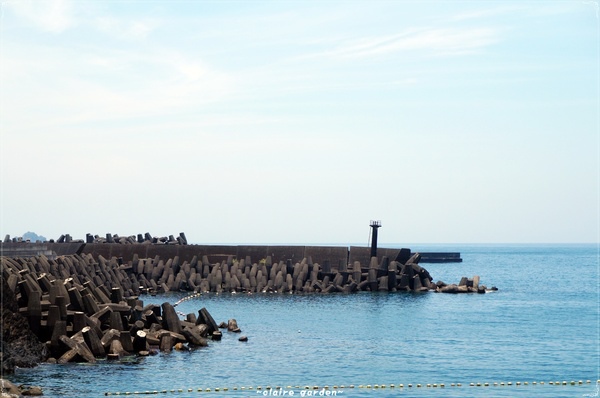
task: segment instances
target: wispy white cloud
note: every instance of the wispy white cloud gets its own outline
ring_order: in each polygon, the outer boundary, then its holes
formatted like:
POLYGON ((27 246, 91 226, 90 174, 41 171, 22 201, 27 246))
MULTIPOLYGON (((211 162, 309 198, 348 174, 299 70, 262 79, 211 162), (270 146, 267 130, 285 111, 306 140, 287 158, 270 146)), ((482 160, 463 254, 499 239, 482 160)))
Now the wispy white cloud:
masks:
POLYGON ((75 24, 72 3, 68 0, 36 1, 32 0, 7 1, 4 5, 13 10, 16 15, 26 21, 30 24, 42 30, 54 33, 60 33, 71 27, 75 24))
POLYGON ((498 29, 491 28, 422 28, 408 30, 398 34, 356 39, 342 43, 332 50, 310 55, 309 57, 319 57, 324 56, 338 58, 358 58, 382 56, 403 51, 425 51, 432 55, 458 55, 476 52, 501 40, 498 29))
POLYGON ((445 16, 444 21, 457 22, 461 22, 471 20, 477 20, 485 18, 495 17, 512 13, 518 12, 524 9, 523 5, 517 4, 512 4, 510 5, 504 5, 496 7, 490 7, 486 5, 485 8, 478 9, 474 10, 469 10, 452 15, 445 16))
POLYGON ((78 26, 89 26, 104 34, 123 40, 142 40, 146 38, 156 29, 162 25, 162 21, 158 18, 145 16, 120 16, 116 17, 107 13, 100 7, 102 3, 84 2, 74 2, 70 0, 8 0, 2 4, 11 10, 18 19, 31 26, 46 32, 59 33, 78 26))
POLYGON ((392 85, 401 86, 410 86, 415 85, 419 83, 419 79, 413 77, 409 77, 404 79, 398 80, 391 82, 392 85))
POLYGON ((598 1, 562 2, 555 2, 551 1, 543 2, 517 2, 505 4, 501 3, 496 6, 491 6, 487 3, 481 3, 482 7, 477 9, 468 10, 451 15, 444 16, 444 19, 437 19, 438 23, 456 22, 460 23, 486 19, 490 20, 494 19, 503 18, 512 15, 532 16, 543 17, 562 15, 573 13, 586 4, 590 4, 598 8, 598 1))
POLYGON ((149 34, 161 25, 161 21, 155 18, 141 18, 133 19, 117 18, 109 16, 102 16, 94 19, 92 25, 101 32, 122 40, 139 40, 147 38, 149 34))
MULTIPOLYGON (((14 233, 30 222, 51 229, 67 220, 74 220, 70 228, 87 232, 71 215, 93 202, 102 214, 127 208, 121 219, 127 229, 155 214, 184 186, 191 206, 214 209, 210 214, 231 214, 232 225, 263 225, 242 212, 279 222, 293 208, 308 208, 303 214, 331 218, 331 225, 343 225, 349 212, 361 206, 369 192, 356 189, 356 181, 368 177, 379 186, 390 187, 379 209, 381 218, 397 219, 399 198, 407 199, 414 214, 429 214, 431 209, 443 209, 440 219, 449 232, 431 235, 431 227, 411 230, 414 239, 482 241, 478 235, 456 229, 455 217, 443 219, 449 213, 490 220, 488 199, 498 192, 525 192, 516 200, 495 200, 502 211, 492 217, 509 220, 542 202, 553 208, 568 207, 582 211, 555 216, 549 229, 544 220, 523 219, 541 231, 554 231, 546 236, 523 236, 523 240, 590 240, 597 231, 593 223, 580 223, 577 235, 565 234, 576 219, 590 220, 597 194, 589 193, 585 204, 556 199, 548 189, 537 191, 530 181, 550 181, 546 186, 569 185, 586 194, 597 177, 593 167, 595 92, 589 88, 595 72, 594 9, 584 2, 396 2, 277 2, 133 1, 1 0, 3 13, 2 56, 0 75, 2 110, 2 190, 5 194, 5 233, 14 233), (25 166, 27 172, 52 171, 70 176, 72 194, 67 202, 53 180, 39 179, 35 185, 22 177, 25 166), (98 201, 98 185, 148 199, 136 213, 117 201, 98 201), (290 181, 302 183, 320 199, 312 202, 290 190, 290 181), (254 192, 259 186, 265 194, 247 196, 251 201, 239 207, 239 193, 254 192), (417 196, 402 195, 404 186, 427 186, 417 196), (45 192, 47 210, 37 213, 39 192, 45 192), (363 161, 370 153, 378 153, 378 164, 363 161), (400 177, 406 184, 389 185, 400 177), (399 148, 412 148, 403 152, 399 163, 399 148), (440 187, 450 194, 440 198, 440 187), (482 198, 478 201, 461 200, 466 197, 482 198)), ((259 235, 266 241, 294 241, 296 236, 313 236, 311 227, 298 217, 297 226, 259 235)), ((245 240, 222 221, 209 239, 245 240)), ((492 239, 507 240, 516 225, 496 223, 494 228, 508 232, 485 235, 492 239)), ((184 213, 178 218, 170 214, 154 226, 168 230, 174 219, 187 219, 184 213)), ((93 217, 83 221, 103 225, 110 221, 93 217)), ((202 241, 202 228, 188 231, 202 241)))
POLYGON ((12 46, 5 46, 5 53, 10 55, 10 62, 3 64, 3 72, 10 76, 19 76, 18 80, 5 81, 3 94, 11 100, 5 102, 5 127, 23 130, 55 126, 80 124, 121 119, 170 115, 195 109, 211 103, 225 100, 235 90, 235 78, 193 56, 184 54, 177 50, 160 48, 130 54, 125 50, 107 50, 98 53, 93 51, 82 53, 68 49, 52 49, 53 57, 38 63, 40 55, 45 53, 47 49, 29 47, 29 51, 22 51, 12 46), (33 94, 27 97, 19 95, 24 89, 33 94), (30 118, 31 112, 38 112, 38 117, 30 118))

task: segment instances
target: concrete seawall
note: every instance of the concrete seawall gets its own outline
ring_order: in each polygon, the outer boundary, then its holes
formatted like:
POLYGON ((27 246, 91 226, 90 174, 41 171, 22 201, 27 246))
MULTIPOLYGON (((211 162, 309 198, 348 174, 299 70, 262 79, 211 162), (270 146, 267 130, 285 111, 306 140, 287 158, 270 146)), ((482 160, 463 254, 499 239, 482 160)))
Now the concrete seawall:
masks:
MULTIPOLYGON (((287 261, 291 260, 293 264, 310 257, 313 262, 323 265, 328 264, 335 269, 339 269, 340 264, 352 264, 357 261, 363 264, 369 264, 371 260, 370 247, 352 246, 265 245, 186 245, 140 244, 96 243, 24 243, 3 242, 0 246, 2 255, 9 257, 28 257, 42 254, 50 258, 54 255, 90 254, 94 257, 101 256, 108 259, 112 257, 122 258, 125 262, 130 261, 136 256, 140 258, 154 258, 158 256, 164 259, 178 257, 182 262, 186 261, 191 262, 194 256, 201 257, 206 255, 210 263, 222 262, 231 256, 238 259, 244 259, 249 256, 252 260, 257 262, 270 256, 273 262, 287 261)), ((404 263, 413 254, 410 249, 384 248, 378 248, 377 257, 380 262, 384 257, 404 263)), ((431 253, 421 253, 422 257, 431 258, 431 253)), ((453 259, 460 258, 460 253, 454 253, 453 259)))

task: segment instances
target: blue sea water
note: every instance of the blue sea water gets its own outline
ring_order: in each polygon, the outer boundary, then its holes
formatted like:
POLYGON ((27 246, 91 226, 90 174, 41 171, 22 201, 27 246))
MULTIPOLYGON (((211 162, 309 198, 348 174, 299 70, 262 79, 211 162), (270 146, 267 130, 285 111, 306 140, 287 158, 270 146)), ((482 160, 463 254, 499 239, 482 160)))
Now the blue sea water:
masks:
MULTIPOLYGON (((33 369, 20 369, 9 379, 16 383, 42 386, 46 397, 89 397, 128 392, 157 391, 159 396, 200 397, 210 387, 212 396, 258 397, 265 396, 326 396, 351 397, 357 396, 478 397, 568 397, 599 396, 596 382, 600 377, 599 265, 598 245, 406 245, 414 251, 461 251, 463 263, 422 264, 435 279, 457 284, 462 276, 480 275, 482 284, 498 287, 499 291, 485 294, 389 293, 369 293, 318 295, 239 294, 205 295, 179 304, 177 311, 190 314, 205 306, 218 323, 234 317, 249 342, 238 342, 238 334, 224 332, 223 340, 197 350, 93 364, 42 365, 33 369), (276 395, 268 387, 282 386, 276 395)), ((179 301, 186 293, 173 293, 160 296, 143 296, 144 304, 179 301)))

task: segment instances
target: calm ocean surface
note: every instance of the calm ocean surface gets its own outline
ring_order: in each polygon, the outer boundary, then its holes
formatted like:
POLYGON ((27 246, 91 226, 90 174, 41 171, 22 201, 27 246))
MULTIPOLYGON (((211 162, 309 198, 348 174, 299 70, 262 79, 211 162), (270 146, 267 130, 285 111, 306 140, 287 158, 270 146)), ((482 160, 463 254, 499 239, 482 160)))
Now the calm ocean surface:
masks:
MULTIPOLYGON (((190 352, 176 352, 118 363, 43 365, 33 369, 20 369, 9 379, 14 382, 42 386, 46 397, 85 397, 102 396, 107 392, 164 391, 157 396, 198 397, 208 394, 197 389, 229 388, 227 392, 211 392, 211 396, 261 397, 265 391, 256 391, 256 386, 282 386, 286 396, 307 396, 304 386, 388 385, 386 389, 348 388, 336 390, 338 397, 373 396, 461 397, 465 396, 488 397, 570 397, 597 396, 596 380, 600 377, 599 263, 597 245, 415 245, 404 245, 415 251, 461 251, 462 263, 422 264, 436 280, 457 284, 462 276, 481 275, 481 284, 498 287, 499 291, 487 294, 373 293, 318 295, 237 294, 207 295, 181 303, 176 310, 187 313, 206 307, 218 323, 234 317, 249 342, 238 342, 239 335, 225 332, 221 342, 209 342, 210 346, 190 352), (555 386, 548 382, 584 380, 584 385, 555 386), (493 382, 513 382, 512 386, 482 386, 493 382), (434 383, 445 383, 444 389, 425 386, 434 383), (389 384, 404 384, 404 388, 389 389, 389 384), (482 383, 481 387, 470 387, 469 383, 482 383), (451 383, 461 383, 462 387, 450 387, 451 383), (517 386, 516 381, 530 384, 517 386)), ((174 303, 187 294, 175 293, 156 297, 143 296, 144 304, 169 302, 174 303)))

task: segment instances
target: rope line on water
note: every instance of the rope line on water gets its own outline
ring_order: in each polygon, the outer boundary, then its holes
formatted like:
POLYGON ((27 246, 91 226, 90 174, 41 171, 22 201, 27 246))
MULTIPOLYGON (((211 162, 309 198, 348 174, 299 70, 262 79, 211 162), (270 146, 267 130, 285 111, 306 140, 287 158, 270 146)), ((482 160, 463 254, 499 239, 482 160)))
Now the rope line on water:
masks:
POLYGON ((174 307, 178 306, 180 303, 191 300, 191 299, 202 296, 202 294, 200 293, 194 293, 192 294, 191 294, 182 298, 176 302, 173 306, 174 307))
MULTIPOLYGON (((579 380, 577 381, 552 381, 546 382, 542 381, 538 382, 534 381, 530 382, 472 382, 468 384, 457 383, 405 384, 370 384, 350 385, 298 386, 300 385, 293 386, 289 385, 285 387, 277 386, 273 387, 269 386, 251 386, 247 387, 241 386, 235 387, 197 388, 162 390, 135 391, 115 392, 105 392, 104 396, 121 395, 147 395, 190 392, 207 393, 215 393, 233 391, 254 391, 265 396, 283 396, 292 394, 283 394, 287 391, 294 390, 300 390, 306 393, 300 396, 316 396, 316 393, 308 394, 307 392, 314 392, 314 390, 329 392, 318 395, 333 396, 344 390, 353 389, 381 390, 392 389, 434 388, 443 389, 447 387, 453 388, 470 387, 512 387, 548 385, 559 386, 572 386, 591 385, 591 380, 579 380)), ((600 379, 596 381, 596 388, 600 390, 600 379)))

